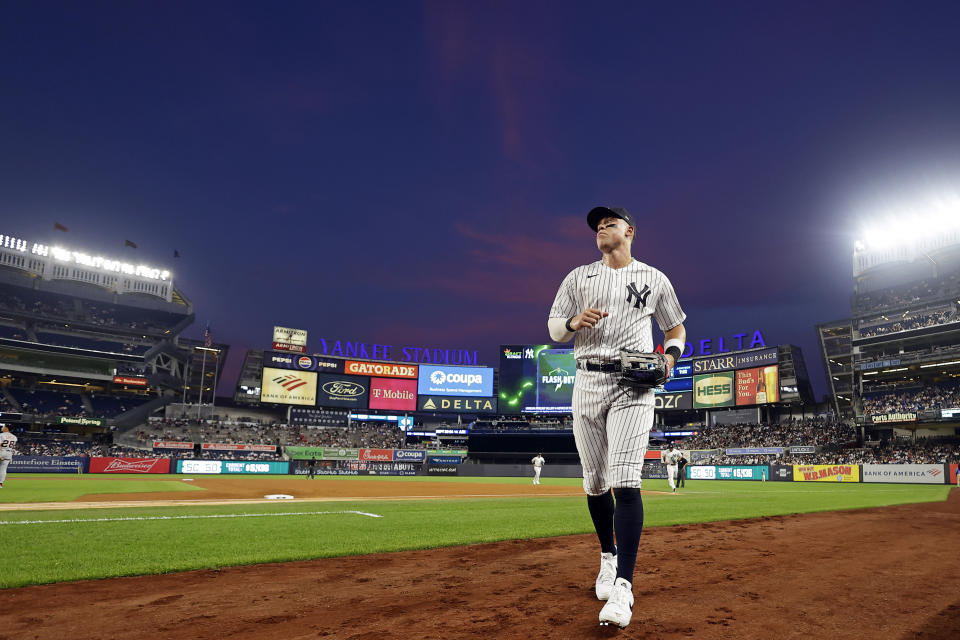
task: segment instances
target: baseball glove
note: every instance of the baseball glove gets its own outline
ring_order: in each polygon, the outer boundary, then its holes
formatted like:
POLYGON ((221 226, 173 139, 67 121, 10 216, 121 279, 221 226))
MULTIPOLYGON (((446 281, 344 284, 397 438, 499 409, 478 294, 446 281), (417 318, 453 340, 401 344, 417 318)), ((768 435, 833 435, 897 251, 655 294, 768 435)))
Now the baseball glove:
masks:
POLYGON ((667 361, 665 355, 658 353, 647 353, 629 350, 621 350, 620 355, 623 375, 618 384, 624 386, 645 390, 662 386, 668 378, 667 361))

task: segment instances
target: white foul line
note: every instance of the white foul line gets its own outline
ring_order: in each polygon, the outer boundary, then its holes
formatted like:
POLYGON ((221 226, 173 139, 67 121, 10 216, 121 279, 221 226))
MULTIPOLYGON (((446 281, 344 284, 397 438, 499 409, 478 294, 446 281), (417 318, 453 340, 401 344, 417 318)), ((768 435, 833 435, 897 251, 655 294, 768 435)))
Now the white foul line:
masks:
POLYGON ((259 517, 321 515, 344 514, 353 514, 382 519, 383 515, 351 510, 340 511, 290 512, 268 513, 222 514, 193 515, 124 517, 45 520, 24 520, 0 521, 0 525, 59 523, 102 522, 165 520, 195 519, 232 518, 259 517))

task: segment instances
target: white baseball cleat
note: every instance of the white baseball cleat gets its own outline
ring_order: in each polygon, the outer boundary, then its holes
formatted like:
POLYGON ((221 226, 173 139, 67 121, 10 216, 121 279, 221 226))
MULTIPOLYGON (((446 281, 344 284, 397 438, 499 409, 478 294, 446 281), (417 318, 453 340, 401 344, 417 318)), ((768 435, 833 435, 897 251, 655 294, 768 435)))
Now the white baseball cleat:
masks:
POLYGON ((608 600, 616 578, 617 568, 617 559, 615 555, 611 553, 602 553, 600 570, 597 577, 595 585, 595 592, 598 599, 602 601, 608 600))
POLYGON ((599 620, 601 626, 616 625, 622 628, 627 627, 631 620, 634 601, 631 583, 622 578, 617 578, 610 593, 609 599, 600 611, 599 620))

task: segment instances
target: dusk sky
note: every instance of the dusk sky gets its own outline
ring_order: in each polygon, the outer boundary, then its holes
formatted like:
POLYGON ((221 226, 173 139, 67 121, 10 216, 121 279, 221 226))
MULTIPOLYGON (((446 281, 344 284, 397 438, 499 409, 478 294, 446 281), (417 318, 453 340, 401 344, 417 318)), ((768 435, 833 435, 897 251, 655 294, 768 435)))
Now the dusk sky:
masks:
POLYGON ((195 305, 197 321, 184 335, 198 338, 209 321, 215 340, 230 343, 234 359, 219 391, 230 394, 245 349, 267 348, 274 324, 309 330, 311 352, 320 350, 319 338, 479 350, 481 364, 498 365, 498 344, 548 341, 546 317, 559 283, 572 268, 600 257, 584 216, 597 203, 625 207, 639 220, 634 257, 664 271, 675 284, 691 342, 761 329, 769 344, 797 343, 803 350, 818 398, 827 391, 814 325, 849 316, 852 244, 863 220, 960 186, 960 4, 953 2, 654 3, 474 2, 66 2, 5 2, 0 37, 0 232, 170 268, 178 286, 195 305))

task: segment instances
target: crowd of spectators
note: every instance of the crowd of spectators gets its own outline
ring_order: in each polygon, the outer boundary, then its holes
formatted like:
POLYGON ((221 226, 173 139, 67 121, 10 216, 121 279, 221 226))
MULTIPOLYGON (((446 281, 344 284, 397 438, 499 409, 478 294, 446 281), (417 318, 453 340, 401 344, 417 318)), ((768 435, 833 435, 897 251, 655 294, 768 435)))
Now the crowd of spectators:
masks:
POLYGON ((499 416, 494 419, 477 420, 471 425, 472 429, 488 431, 505 431, 558 430, 572 430, 572 416, 566 415, 524 415, 522 416, 499 416))
POLYGON ((104 328, 130 330, 145 333, 162 334, 175 325, 179 318, 174 314, 143 309, 124 308, 118 305, 99 303, 74 297, 68 297, 46 292, 22 289, 14 291, 9 289, 0 291, 0 311, 27 316, 41 320, 52 319, 104 328))
POLYGON ((792 420, 780 423, 764 424, 752 424, 718 425, 701 427, 697 435, 688 437, 682 441, 682 446, 687 449, 718 449, 756 447, 782 447, 798 445, 816 445, 841 444, 857 440, 857 433, 855 427, 833 419, 819 418, 818 419, 792 420))
POLYGON ((883 393, 872 394, 863 398, 863 415, 882 415, 894 413, 917 413, 925 410, 951 408, 960 408, 960 385, 952 384, 940 384, 919 389, 905 390, 883 393))
POLYGON ((905 287, 901 286, 878 290, 857 295, 853 297, 852 306, 855 315, 860 315, 875 311, 879 311, 945 299, 955 299, 960 292, 960 275, 952 274, 946 277, 922 280, 905 287))
POLYGON ((900 319, 892 323, 859 329, 860 338, 863 338, 895 333, 920 328, 947 324, 957 321, 957 314, 952 310, 943 310, 932 313, 919 314, 912 317, 900 319))
POLYGON ((296 444, 307 446, 314 446, 356 448, 393 449, 410 448, 420 448, 413 445, 407 448, 405 432, 392 423, 359 423, 346 427, 333 427, 319 428, 303 427, 295 428, 296 444))

